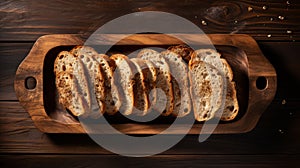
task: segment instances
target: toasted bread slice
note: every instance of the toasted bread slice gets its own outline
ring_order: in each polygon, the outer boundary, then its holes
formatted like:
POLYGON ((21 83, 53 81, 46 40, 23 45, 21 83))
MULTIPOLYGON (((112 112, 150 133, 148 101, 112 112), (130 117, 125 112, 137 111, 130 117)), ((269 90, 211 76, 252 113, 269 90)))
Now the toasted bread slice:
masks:
POLYGON ((227 78, 227 88, 226 99, 223 113, 221 119, 223 121, 230 121, 234 119, 237 115, 239 110, 238 100, 237 98, 236 87, 235 82, 231 81, 233 80, 233 74, 231 68, 225 59, 221 59, 223 64, 224 72, 225 70, 225 75, 227 78))
POLYGON ((135 68, 131 61, 124 55, 122 54, 116 54, 109 57, 114 61, 115 65, 114 72, 113 79, 114 77, 114 82, 117 88, 120 95, 121 101, 121 106, 119 110, 122 114, 126 115, 130 115, 132 112, 134 105, 134 94, 133 90, 134 80, 134 74, 133 72, 137 70, 132 70, 135 68))
MULTIPOLYGON (((197 49, 191 57, 191 61, 204 61, 204 62, 213 66, 216 67, 217 70, 221 72, 219 73, 224 73, 224 70, 221 68, 223 67, 220 56, 221 56, 218 52, 212 49, 199 49, 198 51, 197 49)), ((211 104, 213 108, 212 111, 216 112, 216 111, 220 109, 222 102, 222 96, 220 90, 221 88, 214 87, 212 91, 215 92, 212 96, 213 97, 212 100, 211 104), (218 90, 215 90, 216 89, 218 90)), ((221 83, 217 83, 215 86, 223 85, 221 83)), ((211 75, 209 71, 210 76, 212 76, 212 73, 211 75)), ((218 82, 220 81, 216 81, 214 82, 218 82)))
POLYGON ((115 85, 114 85, 112 64, 113 65, 112 60, 110 60, 108 56, 104 54, 98 54, 97 56, 93 56, 95 60, 99 63, 99 67, 103 75, 103 84, 100 84, 102 82, 99 82, 99 88, 96 82, 96 95, 97 99, 99 98, 101 102, 103 102, 105 106, 105 113, 112 115, 116 113, 120 107, 120 101, 119 94, 115 85))
MULTIPOLYGON (((236 83, 232 82, 233 78, 233 74, 231 68, 225 59, 221 58, 220 59, 221 55, 216 50, 210 49, 198 49, 200 50, 196 50, 192 56, 191 60, 194 61, 200 60, 210 64, 214 66, 222 73, 223 73, 226 78, 226 84, 227 90, 225 104, 222 117, 221 116, 221 120, 229 121, 229 119, 231 120, 235 118, 238 112, 239 107, 238 106, 236 94, 235 84, 236 83)), ((221 96, 219 96, 219 98, 214 106, 213 110, 216 111, 221 107, 221 96)))
POLYGON ((88 80, 86 77, 86 71, 82 62, 80 59, 69 52, 65 51, 61 51, 58 55, 55 61, 54 66, 54 71, 56 75, 60 72, 67 72, 75 76, 78 82, 78 93, 79 95, 83 95, 84 98, 87 103, 84 113, 80 116, 85 117, 89 116, 89 115, 91 111, 91 95, 90 88, 87 86, 89 85, 88 80))
POLYGON ((89 102, 91 107, 89 115, 93 118, 99 118, 104 112, 104 106, 101 101, 97 101, 96 97, 95 80, 97 75, 97 81, 101 75, 103 74, 101 74, 98 63, 94 58, 93 56, 99 55, 98 54, 93 48, 86 46, 77 46, 70 51, 70 53, 79 58, 82 62, 84 66, 84 72, 88 72, 84 74, 88 80, 87 80, 91 98, 91 101, 89 102))
POLYGON ((79 89, 78 82, 75 76, 74 76, 70 73, 65 71, 61 71, 56 74, 56 87, 58 91, 59 103, 64 107, 70 111, 74 116, 79 116, 83 115, 88 105, 85 99, 82 95, 78 94, 80 93, 79 89))
POLYGON ((150 49, 144 49, 139 52, 139 53, 137 57, 142 59, 151 61, 155 66, 157 69, 157 77, 156 88, 160 88, 164 93, 165 95, 161 95, 164 94, 161 92, 157 92, 157 98, 156 103, 154 107, 155 110, 159 112, 164 116, 168 116, 169 115, 173 112, 174 106, 174 99, 172 83, 172 79, 170 69, 168 64, 164 58, 159 53, 154 50, 150 49))
POLYGON ((146 90, 149 100, 149 104, 148 113, 152 113, 150 112, 154 111, 154 108, 157 101, 157 92, 155 88, 156 88, 157 71, 154 64, 150 61, 148 60, 144 60, 147 66, 148 70, 146 71, 145 84, 147 89, 146 90))
POLYGON ((161 54, 166 60, 169 65, 172 76, 172 82, 174 97, 174 105, 175 103, 174 109, 172 113, 175 116, 181 117, 185 116, 190 113, 192 103, 190 99, 189 87, 188 70, 188 65, 183 61, 182 57, 171 51, 167 50, 161 53, 161 54))
POLYGON ((215 98, 214 94, 219 95, 217 96, 223 97, 222 94, 224 94, 222 87, 223 81, 222 74, 213 66, 206 63, 202 61, 193 61, 195 62, 190 61, 189 66, 189 68, 190 90, 193 103, 194 112, 195 118, 197 121, 205 121, 210 119, 214 117, 216 112, 213 109, 212 103, 217 101, 213 99, 215 98))
POLYGON ((144 60, 137 58, 134 58, 130 59, 135 66, 137 71, 138 72, 134 72, 134 81, 135 79, 134 86, 134 104, 135 108, 133 112, 135 114, 142 116, 146 115, 149 107, 149 99, 148 95, 150 87, 148 86, 147 75, 152 75, 149 73, 151 73, 144 60))

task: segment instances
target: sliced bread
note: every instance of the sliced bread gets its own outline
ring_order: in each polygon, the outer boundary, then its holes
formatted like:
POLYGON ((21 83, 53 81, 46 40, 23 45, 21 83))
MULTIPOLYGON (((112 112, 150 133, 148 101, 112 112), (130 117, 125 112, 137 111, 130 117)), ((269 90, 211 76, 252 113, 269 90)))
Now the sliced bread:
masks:
POLYGON ((181 117, 185 116, 190 113, 192 103, 190 99, 189 87, 188 70, 188 65, 183 61, 182 57, 175 53, 169 50, 167 50, 161 53, 161 54, 166 60, 169 65, 172 76, 172 82, 174 97, 174 109, 172 113, 175 116, 181 117))
MULTIPOLYGON (((223 67, 220 56, 221 56, 218 52, 212 49, 198 49, 200 50, 196 50, 191 57, 191 62, 198 61, 203 61, 209 65, 209 64, 215 67, 220 73, 224 73, 223 69, 221 68, 223 67)), ((221 96, 222 91, 220 87, 218 87, 223 85, 223 84, 218 82, 222 82, 223 80, 222 81, 216 80, 216 85, 212 85, 212 92, 213 92, 212 96, 212 100, 211 104, 213 108, 212 109, 213 113, 220 109, 222 102, 222 94, 221 96)), ((211 78, 213 74, 210 73, 210 70, 209 73, 211 78)))
POLYGON ((98 54, 93 48, 86 46, 77 46, 70 51, 70 53, 79 58, 82 62, 84 66, 84 72, 86 72, 85 75, 88 80, 87 80, 91 98, 90 105, 91 106, 90 117, 95 118, 99 118, 103 113, 104 112, 104 108, 102 102, 97 101, 96 96, 95 82, 96 76, 101 77, 102 74, 101 74, 98 63, 94 58, 93 56, 99 55, 98 54))
POLYGON ((78 94, 80 93, 79 89, 78 82, 75 76, 74 76, 70 73, 65 71, 61 71, 56 74, 56 87, 58 91, 59 102, 63 107, 67 109, 75 116, 79 116, 83 115, 85 111, 88 107, 87 103, 85 99, 82 95, 78 94))
POLYGON ((223 92, 221 84, 223 84, 222 74, 213 66, 210 65, 202 61, 190 61, 189 66, 190 91, 193 103, 194 115, 196 120, 199 121, 205 121, 215 117, 216 110, 215 112, 213 109, 213 103, 217 101, 213 99, 215 98, 222 97, 223 92), (216 96, 213 95, 215 94, 216 96))
MULTIPOLYGON (((233 74, 231 68, 225 59, 221 58, 221 54, 216 51, 217 50, 209 49, 200 49, 195 51, 191 58, 191 61, 196 61, 200 60, 212 65, 218 69, 221 73, 223 73, 226 79, 225 83, 226 85, 227 90, 225 103, 223 113, 221 119, 222 120, 226 120, 226 121, 234 119, 238 112, 239 107, 238 106, 236 94, 235 84, 236 83, 232 82, 233 78, 233 74)), ((217 111, 221 106, 222 96, 219 96, 219 97, 214 105, 213 103, 213 111, 217 111)))
POLYGON ((234 119, 237 115, 239 110, 238 99, 237 100, 236 86, 234 81, 233 80, 233 74, 230 66, 226 60, 225 59, 221 59, 222 61, 225 75, 227 78, 227 88, 226 99, 223 113, 221 117, 221 120, 224 121, 230 121, 234 119))
POLYGON ((86 77, 86 71, 82 62, 80 59, 69 52, 65 51, 63 51, 58 54, 54 64, 54 71, 56 76, 59 72, 67 72, 75 76, 78 82, 78 93, 79 95, 83 95, 84 98, 87 103, 84 113, 80 116, 85 117, 89 116, 89 115, 91 111, 91 94, 89 85, 88 80, 86 77))
POLYGON ((149 100, 149 106, 147 114, 148 113, 152 113, 153 110, 154 112, 154 108, 157 101, 157 90, 155 89, 156 87, 157 71, 154 64, 150 61, 148 60, 144 60, 147 66, 148 70, 146 71, 145 84, 147 89, 146 90, 149 100))
POLYGON ((133 69, 135 68, 131 61, 124 55, 122 54, 116 54, 109 57, 113 60, 115 64, 113 77, 114 79, 114 83, 116 86, 120 95, 121 101, 121 106, 119 110, 119 112, 123 114, 124 115, 130 115, 132 112, 134 105, 134 94, 133 90, 134 80, 134 71, 133 69))
POLYGON ((104 54, 100 54, 96 56, 93 56, 98 63, 99 63, 99 67, 102 73, 103 81, 104 83, 99 82, 99 88, 96 81, 96 88, 95 86, 96 92, 96 98, 103 102, 105 106, 105 113, 112 115, 116 113, 120 107, 120 100, 118 92, 116 86, 114 85, 112 64, 112 60, 110 60, 108 56, 104 54))
POLYGON ((154 106, 154 109, 159 112, 164 116, 168 116, 169 115, 173 112, 174 106, 174 99, 172 83, 172 79, 170 69, 168 64, 164 58, 157 51, 150 49, 144 49, 139 52, 137 57, 142 59, 151 61, 154 64, 157 69, 157 73, 156 88, 158 88, 162 90, 162 92, 157 92, 157 97, 156 102, 154 106))
POLYGON ((148 95, 150 87, 148 86, 147 79, 147 75, 149 76, 150 71, 147 66, 147 65, 144 60, 137 58, 134 58, 130 59, 134 65, 137 72, 133 72, 134 74, 134 80, 135 80, 133 88, 134 92, 134 103, 135 109, 134 107, 133 114, 134 114, 142 116, 146 115, 149 107, 149 99, 148 95))

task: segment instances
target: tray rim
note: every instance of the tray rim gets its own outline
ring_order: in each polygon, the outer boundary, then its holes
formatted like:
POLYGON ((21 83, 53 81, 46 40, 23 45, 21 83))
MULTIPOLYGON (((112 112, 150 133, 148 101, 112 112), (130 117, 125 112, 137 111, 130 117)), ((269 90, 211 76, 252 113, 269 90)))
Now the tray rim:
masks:
MULTIPOLYGON (((200 34, 167 34, 171 38, 165 38, 165 34, 98 34, 103 43, 102 45, 113 43, 110 39, 129 37, 128 44, 121 41, 117 45, 142 45, 161 44, 168 45, 181 43, 182 42, 171 37, 180 37, 190 44, 198 44, 206 36, 210 38, 211 42, 215 45, 220 45, 233 46, 242 49, 246 54, 248 61, 249 95, 249 98, 247 110, 244 115, 237 121, 229 123, 219 124, 213 132, 215 134, 238 133, 243 133, 251 131, 256 125, 260 117, 275 96, 277 85, 276 71, 270 63, 263 55, 256 42, 251 36, 244 34, 210 34, 206 35, 200 34), (263 90, 258 90, 254 81, 260 76, 263 76, 267 78, 268 82, 268 87, 263 90), (156 40, 162 36, 164 36, 163 40, 156 40), (258 71, 262 69, 263 67, 263 73, 258 71), (146 39, 147 44, 143 43, 146 39), (262 96, 257 97, 257 94, 262 96), (255 101, 252 99, 256 97, 255 101)), ((29 64, 43 62, 46 55, 49 50, 57 46, 68 45, 84 45, 84 36, 79 34, 54 34, 52 35, 44 35, 37 39, 29 53, 19 66, 16 74, 14 86, 15 88, 16 94, 21 104, 29 113, 37 128, 46 133, 85 133, 85 131, 79 123, 71 124, 67 124, 49 117, 46 112, 43 105, 43 64, 36 65, 33 70, 28 70, 29 64), (36 88, 32 90, 28 90, 24 88, 24 79, 29 76, 34 76, 37 80, 37 84, 36 88)), ((154 134, 159 133, 164 124, 157 124, 150 129, 139 124, 134 124, 135 126, 139 125, 141 129, 127 130, 129 129, 120 129, 127 134, 154 134)), ((199 134, 202 124, 194 124, 188 134, 199 134)), ((132 127, 132 124, 117 124, 116 126, 121 125, 128 128, 132 127)), ((173 134, 181 134, 179 130, 173 134)))

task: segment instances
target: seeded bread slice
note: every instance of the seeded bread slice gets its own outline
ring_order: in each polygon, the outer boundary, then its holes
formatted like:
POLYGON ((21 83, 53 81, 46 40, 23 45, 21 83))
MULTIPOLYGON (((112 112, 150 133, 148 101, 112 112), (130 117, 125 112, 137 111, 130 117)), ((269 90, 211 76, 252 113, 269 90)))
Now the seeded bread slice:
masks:
POLYGON ((148 70, 146 72, 145 82, 146 88, 149 88, 145 91, 149 91, 145 94, 147 94, 149 99, 149 104, 148 113, 152 113, 153 110, 154 112, 154 108, 157 101, 157 92, 155 88, 156 88, 157 71, 154 64, 150 61, 148 60, 144 60, 147 66, 148 70))
POLYGON ((101 102, 104 102, 105 108, 105 113, 112 115, 116 113, 120 107, 120 101, 119 94, 115 85, 114 85, 112 64, 113 66, 112 60, 110 60, 108 56, 104 54, 100 54, 96 56, 94 56, 95 60, 99 63, 99 67, 103 75, 103 82, 105 83, 100 84, 102 82, 99 82, 99 88, 96 82, 96 95, 97 99, 99 98, 101 102))
POLYGON ((139 52, 137 57, 142 59, 151 61, 155 66, 157 69, 157 77, 156 88, 157 88, 161 89, 164 93, 165 94, 164 96, 162 92, 157 92, 157 98, 156 103, 154 107, 155 110, 159 112, 164 116, 168 116, 169 115, 173 112, 174 106, 174 99, 172 83, 172 79, 170 69, 168 64, 165 59, 157 51, 150 49, 144 49, 139 52))
POLYGON ((59 72, 67 72, 75 76, 78 82, 78 94, 83 96, 87 104, 86 108, 81 108, 86 110, 82 113, 81 117, 88 117, 91 111, 91 94, 90 89, 88 86, 88 80, 86 77, 86 72, 84 68, 84 66, 81 60, 80 59, 69 52, 65 51, 63 51, 58 54, 54 64, 54 71, 56 76, 59 72))
POLYGON ((174 97, 174 103, 175 105, 172 114, 176 116, 181 117, 188 115, 190 112, 192 107, 191 106, 192 103, 190 99, 189 87, 188 70, 188 65, 183 61, 182 57, 171 51, 167 50, 161 53, 161 54, 166 60, 169 65, 172 76, 172 82, 174 97))
POLYGON ((223 64, 223 67, 225 71, 225 75, 227 78, 227 89, 225 105, 224 110, 222 115, 221 120, 226 121, 230 121, 234 119, 237 115, 239 110, 239 107, 237 98, 236 87, 235 82, 231 81, 233 80, 233 74, 231 68, 225 59, 221 59, 223 64))
POLYGON ((151 72, 150 71, 147 66, 147 65, 144 60, 137 58, 133 58, 131 59, 130 59, 134 65, 137 71, 138 72, 134 72, 134 78, 135 82, 133 87, 134 93, 134 104, 135 108, 133 112, 135 114, 142 116, 146 115, 149 107, 149 99, 148 95, 150 87, 148 86, 149 82, 147 79, 151 72))
POLYGON ((120 95, 121 101, 121 106, 119 110, 122 114, 126 115, 130 115, 132 112, 134 105, 134 94, 133 90, 134 80, 134 73, 132 73, 136 70, 132 70, 135 68, 131 61, 124 55, 122 54, 115 54, 110 57, 114 62, 116 66, 114 69, 114 74, 113 79, 114 77, 114 82, 117 88, 120 95))
MULTIPOLYGON (((212 49, 199 49, 198 51, 197 49, 191 57, 191 61, 203 61, 215 67, 217 67, 215 68, 221 72, 219 73, 224 73, 223 66, 220 56, 221 56, 218 52, 212 49)), ((213 90, 211 91, 216 92, 212 94, 212 100, 211 104, 213 108, 212 111, 215 112, 220 109, 222 102, 222 96, 220 90, 222 88, 213 87, 213 90)), ((218 83, 214 86, 223 85, 220 83, 218 83)), ((209 71, 210 76, 212 76, 212 75, 209 71)), ((220 81, 216 81, 214 82, 218 82, 220 81)))
POLYGON ((58 91, 59 103, 61 104, 67 109, 75 116, 79 116, 83 115, 88 105, 83 96, 79 94, 79 89, 78 82, 75 76, 74 76, 70 73, 65 71, 61 71, 56 74, 56 87, 58 91))
POLYGON ((189 66, 189 68, 190 90, 193 103, 194 112, 195 118, 197 121, 205 121, 215 117, 216 110, 214 112, 212 104, 215 100, 213 95, 216 94, 221 97, 223 93, 223 89, 217 89, 219 90, 215 89, 224 87, 219 85, 222 84, 222 75, 215 67, 208 64, 202 61, 193 61, 195 62, 190 61, 189 66))
MULTIPOLYGON (((210 64, 214 66, 222 73, 223 73, 226 78, 227 91, 226 96, 225 104, 221 120, 229 121, 235 118, 238 112, 239 107, 238 106, 236 94, 235 84, 236 83, 232 82, 233 78, 233 74, 231 68, 225 59, 221 58, 220 59, 221 55, 216 50, 210 49, 198 49, 200 50, 196 50, 192 56, 191 60, 194 61, 200 60, 210 64)), ((220 108, 221 104, 221 95, 218 100, 214 106, 215 108, 212 110, 216 111, 220 108)))
POLYGON ((98 63, 94 58, 93 56, 99 55, 98 54, 93 48, 86 46, 77 46, 71 50, 70 53, 79 58, 82 62, 84 66, 84 72, 86 72, 85 75, 88 80, 87 80, 91 98, 90 105, 91 106, 90 117, 94 118, 98 118, 103 114, 104 110, 104 106, 101 101, 97 101, 96 97, 95 82, 96 76, 101 77, 101 72, 100 72, 98 67, 98 63))

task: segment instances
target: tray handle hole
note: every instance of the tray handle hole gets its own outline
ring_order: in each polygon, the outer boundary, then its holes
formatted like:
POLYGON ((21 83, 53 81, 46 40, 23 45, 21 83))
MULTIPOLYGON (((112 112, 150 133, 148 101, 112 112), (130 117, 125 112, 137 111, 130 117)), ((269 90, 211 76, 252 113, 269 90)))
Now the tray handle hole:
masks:
POLYGON ((25 80, 25 88, 29 90, 32 90, 36 88, 37 81, 36 80, 34 77, 30 76, 31 77, 27 77, 25 80))
POLYGON ((258 77, 256 81, 256 85, 257 89, 262 90, 266 89, 268 85, 268 81, 266 77, 261 76, 259 77, 258 77))

